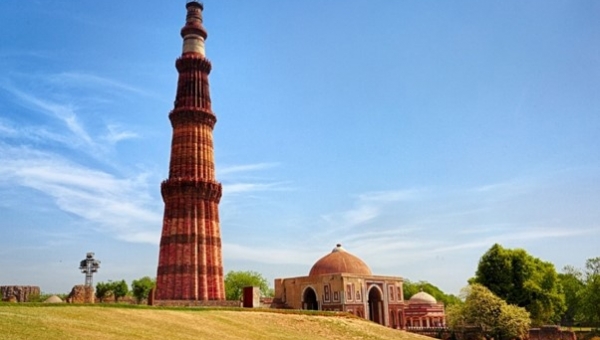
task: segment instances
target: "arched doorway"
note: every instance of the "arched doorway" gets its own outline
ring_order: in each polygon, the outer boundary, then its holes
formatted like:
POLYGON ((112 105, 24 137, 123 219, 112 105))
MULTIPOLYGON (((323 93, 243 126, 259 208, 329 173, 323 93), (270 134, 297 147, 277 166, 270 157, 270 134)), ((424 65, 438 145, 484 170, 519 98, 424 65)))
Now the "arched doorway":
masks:
POLYGON ((304 310, 319 310, 318 305, 317 297, 316 293, 313 288, 309 287, 307 287, 304 292, 303 295, 303 301, 302 305, 304 310))
POLYGON ((380 290, 376 286, 372 286, 368 293, 369 318, 369 320, 384 325, 383 314, 383 305, 382 294, 380 290))

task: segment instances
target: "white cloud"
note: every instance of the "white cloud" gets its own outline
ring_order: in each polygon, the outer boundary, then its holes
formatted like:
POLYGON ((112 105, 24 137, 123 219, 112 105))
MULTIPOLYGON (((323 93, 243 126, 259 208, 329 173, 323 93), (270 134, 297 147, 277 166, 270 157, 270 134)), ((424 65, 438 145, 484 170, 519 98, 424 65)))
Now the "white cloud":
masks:
POLYGON ((534 188, 536 180, 533 178, 513 178, 513 179, 501 182, 483 185, 467 190, 467 193, 474 195, 482 195, 491 198, 495 198, 504 199, 528 193, 534 188))
POLYGON ((114 175, 75 164, 55 155, 21 147, 17 148, 0 145, 0 161, 3 165, 0 169, 0 185, 9 186, 17 185, 37 190, 51 197, 59 209, 80 217, 88 227, 130 242, 158 243, 162 211, 155 200, 150 197, 147 190, 146 176, 144 174, 130 178, 119 178, 114 175))
POLYGON ((17 135, 18 133, 17 129, 16 129, 7 122, 0 120, 0 135, 4 136, 5 137, 13 137, 17 135))
POLYGON ((143 95, 141 91, 115 81, 91 75, 72 73, 42 76, 38 75, 16 77, 15 81, 23 82, 26 78, 33 86, 25 85, 15 86, 12 80, 5 79, 0 82, 0 87, 12 95, 11 99, 21 106, 28 109, 33 113, 41 114, 52 119, 39 119, 43 116, 36 117, 25 124, 21 123, 17 124, 8 120, 0 121, 0 131, 6 132, 0 137, 5 139, 10 138, 13 144, 31 142, 35 142, 38 148, 56 147, 57 144, 94 158, 103 162, 107 162, 107 156, 114 145, 121 141, 141 137, 136 133, 118 123, 108 123, 103 130, 97 119, 91 117, 86 99, 101 92, 105 92, 102 96, 109 98, 113 96, 105 91, 127 91, 143 95), (65 84, 75 87, 79 95, 75 96, 69 90, 64 88, 65 84), (83 122, 91 119, 93 123, 88 125, 94 129, 88 129, 83 122), (80 88, 86 86, 90 88, 81 93, 80 88), (52 92, 44 88, 48 86, 53 87, 52 92), (27 87, 27 91, 21 90, 27 87))
POLYGON ((398 190, 394 191, 385 191, 369 192, 358 195, 354 203, 355 208, 344 211, 322 215, 321 217, 324 222, 329 225, 325 234, 338 233, 344 230, 348 232, 359 227, 375 224, 381 217, 394 211, 394 205, 400 202, 415 201, 413 200, 421 199, 423 190, 398 190))
POLYGON ((74 87, 92 87, 96 90, 100 90, 117 93, 126 92, 144 96, 150 95, 147 91, 112 79, 106 78, 91 74, 74 72, 65 72, 63 73, 51 75, 47 79, 51 82, 64 86, 66 85, 74 87))
POLYGON ((368 205, 362 205, 353 210, 351 210, 344 212, 340 215, 341 219, 341 224, 349 228, 371 221, 378 217, 380 214, 380 208, 374 206, 368 205))
POLYGON ((315 258, 318 258, 324 255, 317 252, 308 250, 304 248, 303 249, 288 247, 290 248, 279 248, 272 246, 265 248, 250 247, 236 244, 224 243, 223 248, 224 257, 233 260, 241 260, 272 264, 294 264, 311 265, 315 258))
POLYGON ((526 228, 522 231, 518 232, 513 232, 510 230, 505 230, 504 233, 500 233, 489 237, 480 238, 468 240, 467 242, 446 246, 439 247, 431 250, 435 252, 448 252, 462 250, 466 249, 483 248, 489 247, 495 243, 504 243, 512 241, 537 240, 535 241, 551 238, 565 238, 583 235, 589 233, 591 230, 584 229, 548 228, 526 228))
POLYGON ((275 167, 279 165, 278 163, 257 163, 253 164, 238 165, 221 168, 216 172, 224 177, 223 186, 224 197, 235 199, 238 196, 259 192, 288 191, 293 190, 289 182, 279 181, 280 182, 275 182, 269 179, 258 179, 246 176, 244 175, 249 172, 254 172, 261 171, 275 167))
POLYGON ((45 113, 63 122, 63 123, 73 135, 77 137, 76 141, 80 143, 82 142, 88 146, 93 145, 93 140, 81 124, 75 112, 76 108, 71 104, 60 104, 42 99, 21 91, 13 87, 4 87, 9 91, 17 98, 20 100, 22 105, 26 106, 45 113))
POLYGON ((223 184, 223 189, 224 195, 229 195, 229 196, 248 193, 254 192, 275 191, 283 191, 292 190, 285 185, 288 183, 282 182, 276 182, 274 183, 237 183, 223 184))
POLYGON ((389 203, 393 202, 414 200, 419 198, 422 196, 423 190, 398 190, 396 191, 383 191, 371 192, 359 195, 359 200, 364 201, 372 202, 389 203))
POLYGON ((124 130, 118 125, 114 124, 110 124, 107 126, 108 134, 103 138, 111 144, 115 144, 119 142, 127 139, 138 138, 139 136, 137 133, 129 131, 124 130))
POLYGON ((250 172, 254 171, 258 171, 268 169, 279 166, 279 163, 255 163, 257 164, 238 165, 220 168, 217 172, 221 175, 228 175, 232 174, 250 172))

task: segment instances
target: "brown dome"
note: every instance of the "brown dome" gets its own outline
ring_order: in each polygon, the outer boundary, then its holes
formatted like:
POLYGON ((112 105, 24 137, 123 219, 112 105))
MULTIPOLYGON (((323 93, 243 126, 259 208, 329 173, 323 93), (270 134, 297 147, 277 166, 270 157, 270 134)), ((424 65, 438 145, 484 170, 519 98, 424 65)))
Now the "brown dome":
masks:
POLYGON ((349 253, 339 244, 332 250, 332 252, 318 260, 313 266, 310 271, 309 276, 314 276, 328 274, 332 274, 345 273, 371 276, 372 273, 368 266, 359 258, 349 253))

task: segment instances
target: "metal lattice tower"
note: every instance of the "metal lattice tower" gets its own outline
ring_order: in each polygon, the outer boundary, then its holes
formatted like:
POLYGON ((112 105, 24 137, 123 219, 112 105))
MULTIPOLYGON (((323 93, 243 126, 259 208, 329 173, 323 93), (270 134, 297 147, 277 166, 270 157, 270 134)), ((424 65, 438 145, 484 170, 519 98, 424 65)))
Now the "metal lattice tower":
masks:
POLYGON ((85 286, 93 287, 93 274, 97 272, 100 267, 100 261, 94 259, 94 252, 88 252, 85 259, 80 262, 80 265, 79 269, 83 272, 82 273, 86 274, 85 281, 85 286))

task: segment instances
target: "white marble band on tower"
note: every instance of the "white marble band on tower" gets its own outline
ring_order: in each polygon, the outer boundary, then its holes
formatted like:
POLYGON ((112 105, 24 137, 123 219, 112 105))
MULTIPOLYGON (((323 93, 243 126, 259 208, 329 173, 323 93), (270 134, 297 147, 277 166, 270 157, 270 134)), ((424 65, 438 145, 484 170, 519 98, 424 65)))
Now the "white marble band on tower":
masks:
POLYGON ((194 34, 189 34, 184 37, 183 44, 183 53, 198 53, 205 57, 205 44, 204 39, 202 36, 194 34))

